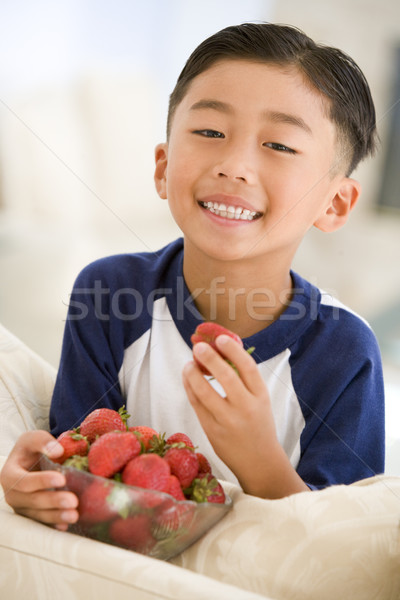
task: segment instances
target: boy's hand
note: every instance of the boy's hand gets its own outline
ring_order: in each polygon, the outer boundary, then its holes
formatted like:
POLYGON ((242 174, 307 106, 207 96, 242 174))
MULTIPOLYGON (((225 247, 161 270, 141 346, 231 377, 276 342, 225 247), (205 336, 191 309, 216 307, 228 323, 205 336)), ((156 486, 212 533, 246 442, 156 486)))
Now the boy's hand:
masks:
POLYGON ((63 448, 47 431, 30 431, 21 435, 10 454, 0 474, 0 480, 6 501, 17 513, 48 524, 54 524, 57 529, 66 530, 69 523, 77 522, 78 516, 77 506, 79 501, 73 493, 66 491, 55 491, 50 488, 62 488, 65 484, 65 478, 63 474, 56 471, 38 471, 40 454, 44 452, 50 459, 62 456, 63 448))
POLYGON ((216 453, 235 474, 245 492, 258 496, 273 498, 308 489, 291 465, 278 441, 268 391, 253 358, 236 342, 224 334, 215 339, 218 351, 236 366, 239 374, 207 343, 197 343, 193 349, 194 356, 204 365, 223 387, 227 397, 221 397, 204 377, 195 362, 188 363, 183 370, 183 382, 190 402, 196 412, 200 422, 216 453))

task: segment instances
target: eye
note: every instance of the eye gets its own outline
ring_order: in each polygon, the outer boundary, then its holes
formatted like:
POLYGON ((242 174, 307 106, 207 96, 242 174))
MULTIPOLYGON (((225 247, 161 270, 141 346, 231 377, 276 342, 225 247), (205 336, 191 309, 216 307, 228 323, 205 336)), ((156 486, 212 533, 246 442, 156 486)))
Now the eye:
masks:
POLYGON ((263 145, 274 150, 279 152, 283 152, 291 154, 296 154, 296 151, 282 144, 278 143, 271 142, 269 143, 264 143, 263 145))
POLYGON ((224 134, 215 130, 208 129, 204 129, 202 130, 196 130, 192 132, 195 134, 200 135, 204 137, 215 138, 225 138, 224 134))

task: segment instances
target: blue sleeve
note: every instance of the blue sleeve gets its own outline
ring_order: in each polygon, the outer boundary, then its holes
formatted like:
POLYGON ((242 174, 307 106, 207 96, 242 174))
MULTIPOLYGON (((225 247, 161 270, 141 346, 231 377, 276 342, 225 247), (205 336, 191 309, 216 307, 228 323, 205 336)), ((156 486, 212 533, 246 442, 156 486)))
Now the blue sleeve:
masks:
POLYGON ((123 362, 125 349, 144 334, 151 327, 153 303, 156 298, 156 292, 160 294, 166 285, 164 278, 169 274, 173 279, 182 260, 183 240, 178 239, 157 252, 121 254, 99 259, 85 267, 77 277, 71 296, 65 329, 60 364, 50 410, 50 430, 55 436, 69 428, 77 427, 89 412, 97 408, 105 407, 117 410, 126 403, 119 384, 119 375, 123 362))
POLYGON ((324 365, 322 357, 313 374, 328 369, 329 381, 318 391, 322 395, 334 397, 332 390, 336 387, 338 392, 334 401, 324 403, 325 409, 314 408, 308 404, 302 407, 309 423, 302 433, 301 442, 302 452, 297 472, 312 490, 335 484, 347 484, 382 473, 384 469, 385 451, 385 420, 383 379, 380 353, 373 333, 365 328, 362 335, 354 345, 342 346, 342 356, 333 357, 328 365, 324 365))
POLYGON ((106 407, 118 410, 124 403, 119 385, 118 374, 122 362, 123 346, 121 339, 117 344, 116 339, 124 334, 115 330, 115 325, 110 318, 111 295, 109 286, 102 273, 102 268, 95 263, 82 271, 76 280, 70 301, 64 334, 61 358, 50 410, 50 425, 51 433, 56 436, 67 429, 77 427, 89 412, 100 407, 106 407))

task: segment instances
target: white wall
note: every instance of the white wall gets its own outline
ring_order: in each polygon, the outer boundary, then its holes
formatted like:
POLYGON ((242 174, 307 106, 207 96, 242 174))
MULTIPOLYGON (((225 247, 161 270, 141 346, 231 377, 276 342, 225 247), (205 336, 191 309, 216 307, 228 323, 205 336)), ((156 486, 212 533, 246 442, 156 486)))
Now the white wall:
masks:
POLYGON ((235 23, 266 18, 273 2, 266 0, 131 0, 3 0, 0 4, 0 208, 0 321, 51 362, 57 365, 68 297, 75 276, 86 263, 100 256, 118 252, 156 250, 179 234, 166 205, 156 196, 153 183, 153 150, 156 143, 165 139, 165 122, 168 97, 188 55, 201 40, 222 27, 235 23))
MULTIPOLYGON (((400 370, 400 271, 397 260, 400 255, 400 215, 376 213, 375 204, 379 189, 390 110, 394 44, 400 44, 400 2, 391 0, 227 0, 1 0, 0 7, 0 322, 56 366, 58 362, 66 308, 74 277, 88 261, 109 253, 157 249, 179 233, 165 205, 155 194, 152 180, 154 144, 164 139, 166 108, 169 94, 188 54, 202 39, 224 26, 249 20, 269 20, 297 25, 318 41, 338 46, 353 56, 366 74, 375 99, 383 152, 360 167, 355 175, 363 185, 363 196, 345 229, 329 236, 312 230, 303 243, 294 265, 306 277, 330 291, 374 323, 385 310, 395 306, 385 327, 393 333, 392 351, 384 354, 388 399, 388 440, 398 445, 400 370)), ((400 473, 399 457, 388 467, 391 472, 400 473)))
POLYGON ((362 183, 362 196, 348 223, 341 231, 328 235, 313 231, 304 242, 295 266, 307 276, 335 292, 343 302, 348 303, 367 318, 373 319, 392 304, 400 301, 400 270, 397 265, 400 254, 400 213, 380 214, 376 209, 376 201, 381 182, 385 145, 392 107, 391 85, 394 67, 394 47, 400 45, 400 3, 396 0, 351 0, 325 0, 321 2, 314 0, 286 0, 275 3, 272 17, 274 21, 294 24, 303 29, 316 41, 339 47, 352 56, 363 70, 369 82, 376 106, 378 128, 382 143, 377 156, 362 163, 353 176, 362 183))
POLYGON ((154 144, 163 139, 168 96, 188 54, 205 37, 223 26, 248 20, 270 20, 298 25, 316 40, 341 47, 357 60, 370 82, 376 105, 383 152, 360 167, 355 175, 363 185, 363 196, 345 229, 330 236, 313 230, 305 239, 294 265, 303 275, 336 294, 343 301, 372 321, 400 299, 400 271, 396 263, 400 252, 399 216, 376 213, 375 204, 379 188, 390 109, 393 47, 400 40, 400 5, 397 0, 354 0, 350 2, 342 0, 284 0, 277 2, 262 0, 167 0, 128 1, 124 0, 3 0, 0 4, 0 196, 3 209, 0 220, 0 267, 3 284, 0 293, 0 320, 44 354, 56 357, 65 306, 74 276, 84 263, 98 256, 120 251, 154 249, 179 233, 164 204, 155 195, 152 180, 154 144), (36 333, 44 328, 53 332, 52 350, 46 349, 47 337, 36 333), (19 295, 22 280, 26 294, 19 295))

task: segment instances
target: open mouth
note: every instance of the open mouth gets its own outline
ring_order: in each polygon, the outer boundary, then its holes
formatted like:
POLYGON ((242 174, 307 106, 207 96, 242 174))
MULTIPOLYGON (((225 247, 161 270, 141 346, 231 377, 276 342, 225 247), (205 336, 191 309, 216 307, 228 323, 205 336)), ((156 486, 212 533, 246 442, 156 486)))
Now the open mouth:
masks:
POLYGON ((218 216, 226 218, 233 220, 252 221, 257 219, 261 217, 262 213, 253 211, 239 206, 232 206, 221 203, 213 202, 205 202, 199 201, 199 205, 205 209, 218 216))

